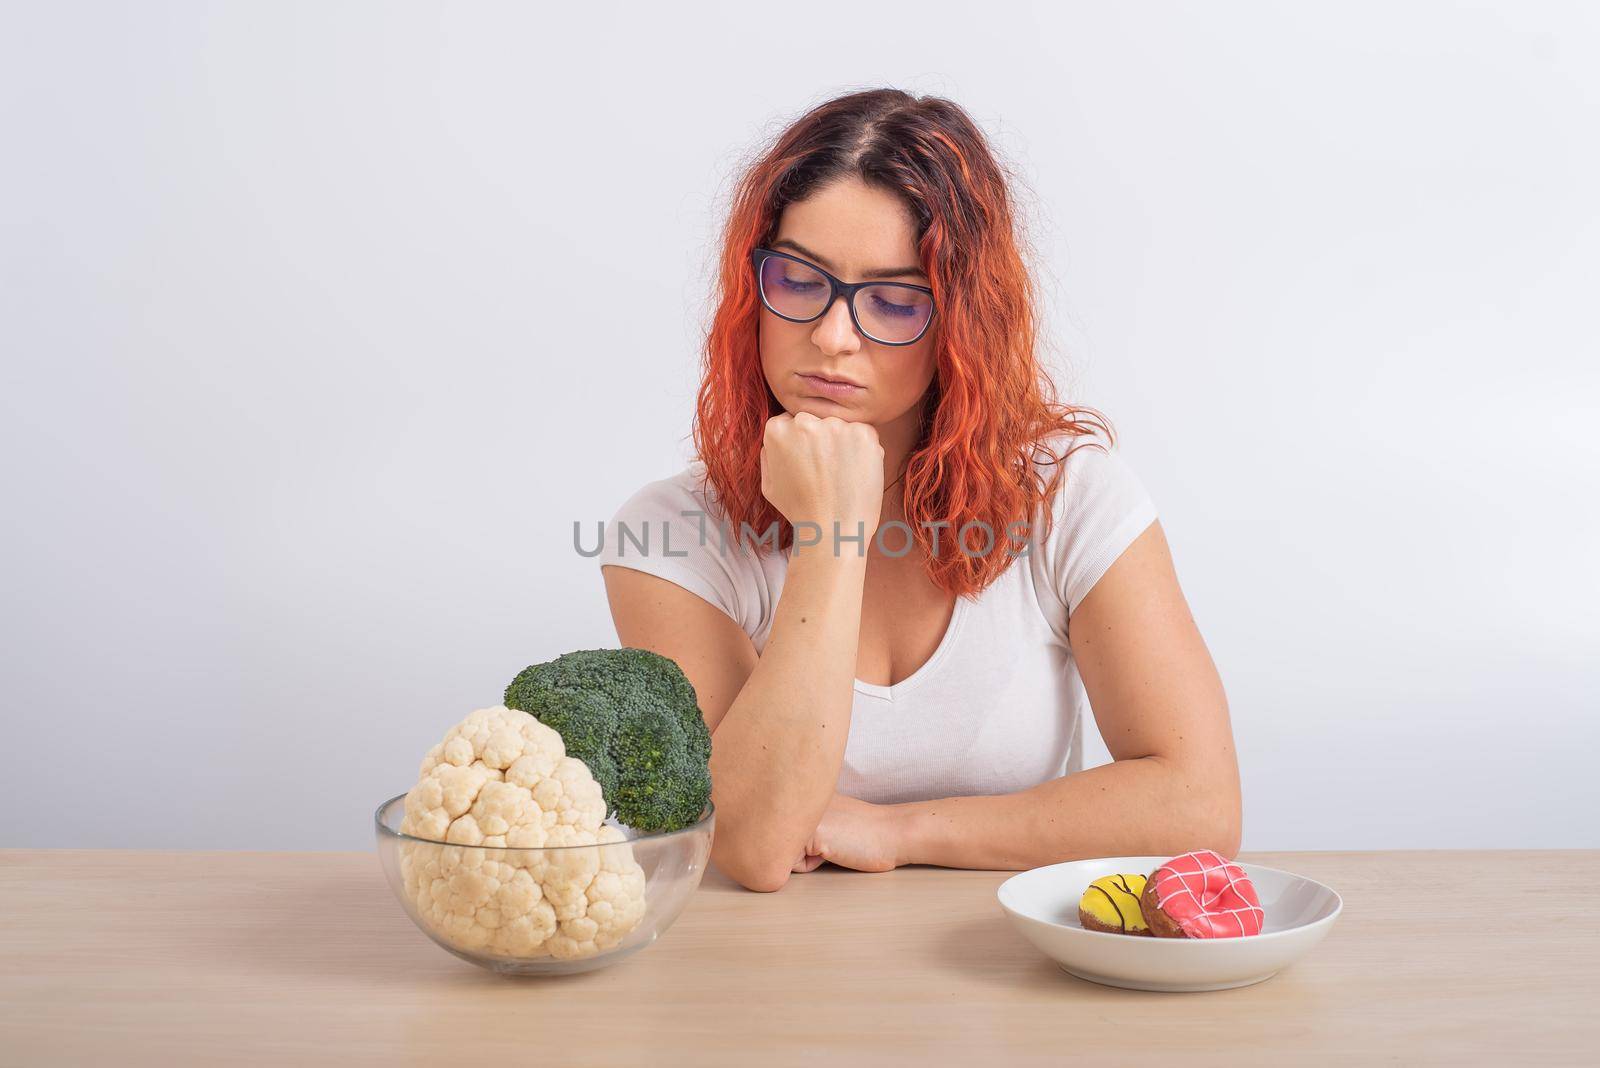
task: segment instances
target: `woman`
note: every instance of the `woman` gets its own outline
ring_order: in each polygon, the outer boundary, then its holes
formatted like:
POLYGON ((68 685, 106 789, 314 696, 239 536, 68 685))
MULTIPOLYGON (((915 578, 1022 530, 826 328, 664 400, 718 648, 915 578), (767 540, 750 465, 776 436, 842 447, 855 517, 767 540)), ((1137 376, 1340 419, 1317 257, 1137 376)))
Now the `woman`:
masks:
POLYGON ((813 109, 786 130, 741 180, 724 236, 718 306, 709 335, 693 433, 698 459, 678 475, 646 484, 611 517, 599 562, 620 641, 674 658, 692 682, 712 733, 716 864, 747 888, 770 892, 826 861, 867 872, 909 863, 1011 871, 1075 858, 1213 849, 1232 858, 1242 833, 1239 780, 1224 689, 1186 605, 1154 507, 1093 410, 1061 405, 1036 358, 1034 292, 1020 258, 1005 178, 972 120, 950 101, 880 89, 843 96, 813 109), (1079 737, 1085 695, 1114 762, 1083 772, 1079 737))

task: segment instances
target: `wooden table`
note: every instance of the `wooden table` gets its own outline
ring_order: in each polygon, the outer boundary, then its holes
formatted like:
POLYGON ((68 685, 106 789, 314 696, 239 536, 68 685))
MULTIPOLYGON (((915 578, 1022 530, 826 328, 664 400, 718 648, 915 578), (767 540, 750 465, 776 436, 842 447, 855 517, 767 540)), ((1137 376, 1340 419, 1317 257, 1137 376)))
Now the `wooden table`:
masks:
POLYGON ((1309 875, 1342 892, 1345 913, 1312 955, 1259 986, 1206 994, 1154 994, 1101 987, 1069 976, 1025 942, 999 909, 994 890, 1010 873, 915 867, 871 875, 826 866, 769 895, 744 891, 713 868, 687 910, 657 944, 611 968, 564 978, 502 979, 442 952, 411 925, 384 882, 375 854, 0 850, 0 1059, 7 1063, 308 1063, 343 1061, 498 1064, 815 1063, 821 1054, 849 1062, 1010 1064, 1059 1060, 1069 1054, 1118 1063, 1482 1062, 1540 1064, 1595 1063, 1600 1013, 1600 851, 1245 854, 1244 859, 1309 875))

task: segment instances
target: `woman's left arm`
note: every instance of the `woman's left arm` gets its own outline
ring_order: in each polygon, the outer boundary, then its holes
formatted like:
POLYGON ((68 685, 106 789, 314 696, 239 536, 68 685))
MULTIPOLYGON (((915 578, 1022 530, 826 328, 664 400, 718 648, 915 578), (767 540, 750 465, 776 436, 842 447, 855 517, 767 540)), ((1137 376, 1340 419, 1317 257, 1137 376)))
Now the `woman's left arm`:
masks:
POLYGON ((1070 618, 1068 635, 1100 732, 1115 762, 1064 776, 1013 794, 958 797, 880 807, 897 845, 896 861, 972 869, 1019 870, 1080 858, 1123 855, 1171 855, 1207 847, 1230 859, 1239 852, 1242 818, 1241 787, 1227 703, 1221 680, 1181 590, 1166 539, 1157 520, 1140 535, 1094 585, 1070 618))

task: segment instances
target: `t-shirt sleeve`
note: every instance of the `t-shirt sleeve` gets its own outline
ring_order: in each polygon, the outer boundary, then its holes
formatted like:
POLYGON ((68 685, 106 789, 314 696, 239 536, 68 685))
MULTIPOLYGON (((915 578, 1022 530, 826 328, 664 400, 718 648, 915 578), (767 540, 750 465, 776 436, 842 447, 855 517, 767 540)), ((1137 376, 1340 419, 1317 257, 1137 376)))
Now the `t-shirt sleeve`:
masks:
POLYGON ((1118 449, 1098 439, 1093 443, 1074 443, 1066 457, 1063 481, 1055 497, 1052 528, 1035 561, 1035 574, 1040 586, 1041 603, 1059 637, 1065 640, 1069 618, 1100 579, 1131 543, 1157 519, 1157 511, 1145 486, 1118 449))
POLYGON ((754 626, 747 618, 753 610, 759 610, 758 598, 751 595, 749 569, 731 541, 724 549, 724 530, 717 517, 685 483, 686 475, 647 483, 626 500, 605 524, 596 566, 616 565, 655 575, 688 590, 719 609, 750 633, 754 626))

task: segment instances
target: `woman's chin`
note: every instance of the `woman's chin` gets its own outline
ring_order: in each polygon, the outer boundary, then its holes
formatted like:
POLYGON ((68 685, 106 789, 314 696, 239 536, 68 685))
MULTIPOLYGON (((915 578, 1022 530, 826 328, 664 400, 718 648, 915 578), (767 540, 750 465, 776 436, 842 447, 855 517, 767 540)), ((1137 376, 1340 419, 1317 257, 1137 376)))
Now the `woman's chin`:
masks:
POLYGON ((805 396, 792 399, 787 407, 791 415, 801 411, 820 416, 832 416, 849 421, 865 421, 863 413, 845 403, 827 398, 805 396))

